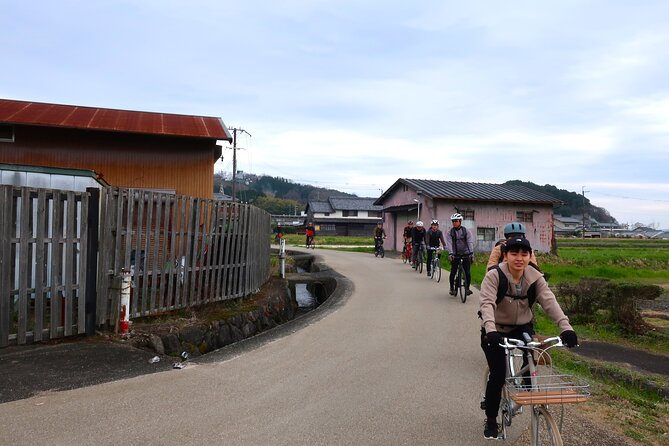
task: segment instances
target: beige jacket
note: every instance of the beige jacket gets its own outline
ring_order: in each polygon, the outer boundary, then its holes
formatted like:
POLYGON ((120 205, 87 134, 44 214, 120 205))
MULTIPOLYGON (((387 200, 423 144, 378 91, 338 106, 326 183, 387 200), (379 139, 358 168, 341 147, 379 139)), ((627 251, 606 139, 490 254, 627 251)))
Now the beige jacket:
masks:
MULTIPOLYGON (((493 266, 500 264, 503 260, 502 252, 501 251, 501 247, 505 240, 503 240, 495 246, 494 246, 490 254, 486 269, 490 269, 493 266)), ((534 265, 538 267, 538 263, 533 250, 530 257, 530 262, 534 264, 534 265)))
MULTIPOLYGON (((496 303, 499 278, 497 270, 493 269, 486 274, 481 285, 480 300, 480 308, 482 319, 482 325, 486 333, 494 331, 505 333, 511 331, 514 326, 527 324, 533 320, 533 314, 527 299, 514 299, 506 295, 498 306, 496 303)), ((549 317, 557 324, 561 333, 566 330, 572 330, 569 320, 560 307, 554 294, 550 289, 541 272, 531 267, 527 267, 524 272, 522 284, 522 295, 526 295, 531 284, 536 282, 536 303, 540 305, 549 317)), ((508 279, 509 287, 508 294, 513 294, 514 280, 509 272, 507 263, 503 262, 499 266, 508 279)))

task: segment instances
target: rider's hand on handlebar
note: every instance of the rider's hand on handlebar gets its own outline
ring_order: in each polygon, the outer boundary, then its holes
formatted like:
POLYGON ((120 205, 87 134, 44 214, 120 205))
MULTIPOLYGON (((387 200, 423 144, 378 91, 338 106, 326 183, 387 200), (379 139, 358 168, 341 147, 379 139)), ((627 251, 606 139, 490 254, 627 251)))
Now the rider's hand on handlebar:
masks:
POLYGON ((453 255, 449 255, 448 257, 451 262, 454 260, 454 256, 453 255))
POLYGON ((569 347, 567 348, 572 348, 578 346, 578 339, 576 333, 572 330, 566 330, 560 334, 560 337, 565 346, 569 347))
POLYGON ((498 331, 487 332, 486 337, 489 346, 497 346, 502 343, 503 337, 498 331))

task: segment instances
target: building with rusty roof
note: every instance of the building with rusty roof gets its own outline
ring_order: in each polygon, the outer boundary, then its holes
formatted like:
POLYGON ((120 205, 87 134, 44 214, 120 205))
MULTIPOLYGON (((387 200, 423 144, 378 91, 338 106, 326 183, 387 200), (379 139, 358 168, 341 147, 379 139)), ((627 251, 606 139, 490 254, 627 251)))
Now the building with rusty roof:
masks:
POLYGON ((428 228, 432 220, 438 220, 444 234, 451 227, 450 216, 456 212, 463 215, 463 225, 468 228, 476 239, 475 250, 479 252, 489 252, 497 241, 503 237, 503 226, 512 221, 522 222, 527 228, 526 235, 535 250, 550 252, 554 246, 553 217, 553 206, 562 202, 552 196, 517 185, 413 179, 400 178, 373 203, 383 208, 386 231, 388 238, 386 242, 390 249, 402 250, 402 234, 408 220, 422 220, 428 228))
POLYGON ((92 171, 111 186, 149 189, 204 198, 213 198, 213 164, 220 158, 222 147, 216 143, 221 140, 231 141, 232 137, 221 118, 110 109, 0 99, 0 163, 5 164, 92 171))

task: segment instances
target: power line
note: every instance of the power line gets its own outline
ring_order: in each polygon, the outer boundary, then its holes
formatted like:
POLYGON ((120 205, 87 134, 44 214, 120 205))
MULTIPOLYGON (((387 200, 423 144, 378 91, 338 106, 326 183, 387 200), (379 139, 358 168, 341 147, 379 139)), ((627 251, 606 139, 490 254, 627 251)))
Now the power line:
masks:
POLYGON ((633 200, 645 201, 660 202, 665 202, 669 203, 669 200, 657 199, 644 198, 636 197, 623 196, 619 195, 611 194, 606 193, 597 191, 589 191, 589 192, 612 197, 617 198, 633 200))

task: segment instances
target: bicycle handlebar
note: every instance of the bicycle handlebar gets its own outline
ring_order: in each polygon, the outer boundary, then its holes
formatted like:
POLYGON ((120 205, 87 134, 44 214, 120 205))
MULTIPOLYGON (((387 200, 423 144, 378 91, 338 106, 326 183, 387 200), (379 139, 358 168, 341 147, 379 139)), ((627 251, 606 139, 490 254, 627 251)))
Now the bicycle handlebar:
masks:
POLYGON ((504 343, 498 344, 503 348, 507 349, 520 348, 528 348, 526 349, 540 348, 540 347, 545 349, 555 347, 563 347, 564 345, 560 336, 556 336, 552 337, 549 337, 541 341, 532 341, 534 340, 527 341, 510 338, 503 338, 504 343))

